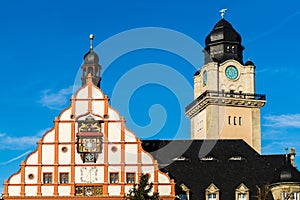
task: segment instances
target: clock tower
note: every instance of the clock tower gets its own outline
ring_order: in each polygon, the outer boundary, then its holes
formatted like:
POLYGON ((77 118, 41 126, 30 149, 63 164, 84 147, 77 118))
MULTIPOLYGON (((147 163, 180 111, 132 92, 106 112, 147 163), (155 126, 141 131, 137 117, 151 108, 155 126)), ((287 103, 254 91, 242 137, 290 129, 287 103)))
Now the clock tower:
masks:
POLYGON ((191 120, 191 139, 242 139, 255 149, 259 153, 261 153, 260 112, 260 108, 265 105, 266 99, 265 95, 256 94, 255 85, 255 66, 253 62, 247 61, 244 65, 243 58, 243 52, 244 48, 241 43, 241 37, 228 21, 223 18, 214 26, 214 28, 206 38, 205 43, 206 46, 204 50, 205 56, 205 63, 200 70, 197 71, 194 76, 194 100, 186 109, 186 114, 191 120))

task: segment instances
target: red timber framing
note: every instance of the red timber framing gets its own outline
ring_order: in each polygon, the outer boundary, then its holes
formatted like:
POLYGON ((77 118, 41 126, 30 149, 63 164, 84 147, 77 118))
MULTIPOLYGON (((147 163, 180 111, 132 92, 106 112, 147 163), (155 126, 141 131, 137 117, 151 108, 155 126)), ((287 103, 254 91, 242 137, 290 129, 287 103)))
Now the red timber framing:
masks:
MULTIPOLYGON (((76 96, 72 96, 71 101, 71 106, 63 111, 70 109, 71 113, 69 120, 60 120, 62 114, 54 119, 54 128, 44 134, 43 138, 38 141, 36 151, 31 154, 21 163, 20 171, 12 175, 8 180, 4 182, 4 199, 25 199, 29 200, 46 199, 84 199, 88 200, 93 199, 115 199, 113 200, 123 199, 125 192, 125 186, 133 186, 133 183, 126 183, 126 175, 125 170, 126 166, 132 166, 137 167, 137 171, 135 173, 136 181, 139 181, 144 166, 150 166, 154 168, 154 175, 153 179, 154 191, 158 191, 159 185, 167 185, 171 186, 171 194, 167 196, 160 195, 163 200, 175 199, 175 183, 165 174, 169 179, 169 183, 159 183, 159 174, 163 174, 158 168, 158 164, 149 153, 144 151, 142 148, 140 139, 136 137, 136 141, 126 141, 125 137, 125 133, 127 130, 125 124, 125 119, 121 116, 117 121, 116 119, 110 120, 109 109, 115 110, 108 104, 109 98, 105 95, 103 99, 93 99, 92 92, 93 92, 92 87, 96 87, 92 84, 91 76, 89 76, 87 85, 88 93, 88 99, 76 99, 76 96), (103 163, 76 163, 75 159, 76 151, 75 116, 76 118, 76 101, 88 101, 88 113, 100 117, 103 121, 103 163), (91 184, 87 184, 93 186, 100 186, 103 188, 101 196, 95 196, 91 197, 87 196, 76 196, 76 186, 80 185, 84 185, 84 183, 75 183, 75 166, 96 166, 103 167, 103 183, 91 184), (137 163, 131 164, 127 164, 125 160, 125 148, 126 144, 137 144, 137 163), (120 145, 121 150, 120 163, 116 164, 110 164, 108 156, 109 151, 108 146, 112 144, 120 145), (109 123, 120 123, 121 130, 120 131, 120 141, 114 142, 108 141, 109 135, 109 123), (54 164, 43 164, 43 145, 52 145, 54 148, 54 164), (62 134, 59 129, 59 124, 68 123, 71 125, 71 140, 62 142, 59 141, 59 134, 62 134), (25 167, 37 167, 37 174, 33 174, 36 178, 36 183, 26 183, 25 178, 25 167), (113 166, 120 168, 119 175, 119 183, 109 183, 109 167, 113 166), (66 164, 59 163, 59 157, 62 150, 62 145, 68 146, 66 151, 70 151, 70 163, 66 164), (53 169, 52 183, 47 184, 43 183, 43 167, 52 167, 53 169), (100 116, 93 113, 93 101, 104 101, 104 115, 100 116), (62 171, 59 170, 60 167, 70 167, 68 183, 60 183, 59 179, 59 175, 62 171), (112 185, 115 186, 120 186, 120 196, 110 196, 108 187, 112 185), (9 195, 9 186, 20 186, 20 196, 13 196, 9 195), (53 192, 52 196, 42 196, 42 186, 53 186, 53 192), (36 194, 31 196, 27 196, 25 189, 26 186, 36 186, 36 194), (59 194, 59 186, 70 186, 70 193, 66 195, 59 194), (45 136, 50 132, 54 132, 54 142, 44 141, 45 136), (146 154, 150 156, 152 160, 152 163, 142 163, 142 154, 146 154), (37 163, 27 163, 28 158, 35 153, 37 153, 37 163), (11 183, 10 181, 12 177, 20 174, 20 183, 11 183)), ((79 91, 85 88, 84 86, 79 91)))

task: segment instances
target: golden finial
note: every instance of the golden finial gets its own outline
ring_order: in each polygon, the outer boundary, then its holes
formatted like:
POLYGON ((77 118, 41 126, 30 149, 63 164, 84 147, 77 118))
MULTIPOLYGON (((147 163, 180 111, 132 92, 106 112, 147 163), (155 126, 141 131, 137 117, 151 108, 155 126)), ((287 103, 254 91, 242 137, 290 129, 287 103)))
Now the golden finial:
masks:
POLYGON ((89 38, 90 36, 90 50, 94 49, 93 48, 93 43, 94 35, 92 34, 90 34, 89 38))
POLYGON ((225 14, 227 10, 227 8, 223 8, 225 9, 222 9, 219 11, 221 14, 222 19, 224 19, 225 14))

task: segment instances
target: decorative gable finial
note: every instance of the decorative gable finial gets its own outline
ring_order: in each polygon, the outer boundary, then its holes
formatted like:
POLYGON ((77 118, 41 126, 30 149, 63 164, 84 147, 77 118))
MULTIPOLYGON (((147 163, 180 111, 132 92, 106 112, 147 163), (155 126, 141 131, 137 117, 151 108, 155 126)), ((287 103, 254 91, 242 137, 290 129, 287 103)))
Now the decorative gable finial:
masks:
POLYGON ((92 34, 91 33, 89 37, 90 39, 90 50, 93 50, 93 43, 94 35, 92 34))
POLYGON ((227 10, 227 8, 224 8, 219 11, 221 14, 222 19, 224 19, 225 14, 227 10))

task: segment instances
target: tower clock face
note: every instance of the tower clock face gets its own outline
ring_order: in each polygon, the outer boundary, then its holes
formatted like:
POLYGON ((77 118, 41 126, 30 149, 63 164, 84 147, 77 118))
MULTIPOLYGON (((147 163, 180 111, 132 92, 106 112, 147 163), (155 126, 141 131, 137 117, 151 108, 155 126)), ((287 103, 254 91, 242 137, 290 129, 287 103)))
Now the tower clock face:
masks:
POLYGON ((228 66, 225 70, 225 73, 227 77, 231 80, 234 80, 238 78, 238 71, 236 67, 232 65, 228 66))
POLYGON ((204 71, 203 74, 203 85, 205 86, 207 83, 207 71, 204 71))

